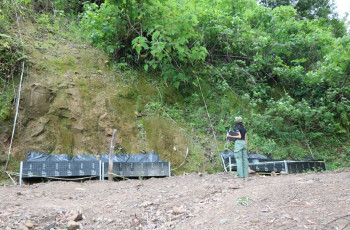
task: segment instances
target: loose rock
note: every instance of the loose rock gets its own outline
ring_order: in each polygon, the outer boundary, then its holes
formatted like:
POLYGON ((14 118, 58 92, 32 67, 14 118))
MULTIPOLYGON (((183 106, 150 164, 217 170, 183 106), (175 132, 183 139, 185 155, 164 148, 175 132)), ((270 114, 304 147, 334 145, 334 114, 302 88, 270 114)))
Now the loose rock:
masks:
POLYGON ((146 207, 153 204, 153 203, 148 201, 144 201, 144 202, 140 204, 140 207, 146 207))
POLYGON ((69 219, 75 221, 76 222, 80 221, 84 219, 84 217, 82 213, 79 213, 74 215, 69 219))
POLYGON ((183 208, 182 207, 178 207, 174 206, 173 209, 173 214, 178 215, 184 212, 183 208))
POLYGON ((17 230, 28 230, 28 229, 25 225, 21 224, 17 227, 17 230))
POLYGON ((137 219, 134 219, 133 221, 135 225, 139 225, 140 223, 141 222, 137 219))
POLYGON ((220 222, 220 224, 223 224, 227 222, 229 220, 225 219, 221 219, 220 222))
POLYGON ((32 220, 28 220, 25 222, 25 226, 29 228, 33 228, 34 226, 32 222, 30 221, 32 220))
POLYGON ((74 230, 81 229, 79 223, 78 223, 74 221, 69 221, 67 226, 68 230, 74 230))

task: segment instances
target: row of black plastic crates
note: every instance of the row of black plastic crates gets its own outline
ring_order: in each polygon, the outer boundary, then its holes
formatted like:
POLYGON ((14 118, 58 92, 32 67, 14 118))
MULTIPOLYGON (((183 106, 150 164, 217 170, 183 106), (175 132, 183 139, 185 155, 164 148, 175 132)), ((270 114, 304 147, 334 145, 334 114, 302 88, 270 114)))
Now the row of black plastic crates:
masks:
MULTIPOLYGON (((324 160, 302 160, 298 161, 292 160, 273 160, 269 161, 260 161, 252 162, 252 161, 248 163, 250 169, 259 172, 272 172, 272 171, 277 173, 284 172, 288 174, 302 173, 310 171, 326 171, 326 164, 324 160)), ((227 159, 222 158, 223 163, 225 171, 237 171, 237 166, 235 160, 230 157, 227 159)))
MULTIPOLYGON (((104 178, 108 177, 108 162, 104 162, 100 160, 98 161, 64 161, 66 162, 58 161, 44 161, 32 162, 26 161, 20 163, 20 184, 22 183, 22 179, 37 178, 42 178, 63 179, 72 177, 74 178, 79 177, 86 178, 91 177, 99 178, 99 180, 104 180, 104 178)), ((170 162, 113 162, 113 177, 127 178, 150 177, 166 177, 170 176, 170 162)))

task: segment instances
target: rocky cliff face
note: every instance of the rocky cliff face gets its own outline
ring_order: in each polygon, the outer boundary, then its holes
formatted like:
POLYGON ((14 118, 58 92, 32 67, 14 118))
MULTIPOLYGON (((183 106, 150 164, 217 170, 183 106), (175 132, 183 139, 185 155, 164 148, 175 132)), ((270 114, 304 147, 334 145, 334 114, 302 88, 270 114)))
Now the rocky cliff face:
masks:
MULTIPOLYGON (((109 152, 109 146, 114 128, 118 130, 115 148, 115 153, 138 153, 143 150, 147 152, 156 151, 164 160, 171 161, 174 166, 182 162, 189 142, 185 134, 173 121, 148 114, 144 116, 135 116, 145 104, 158 94, 157 90, 144 80, 137 79, 137 77, 118 74, 109 70, 107 58, 103 53, 91 47, 78 44, 71 40, 46 33, 39 33, 34 26, 28 25, 24 35, 25 42, 30 49, 30 64, 24 81, 19 112, 19 121, 16 127, 11 160, 25 160, 27 151, 34 151, 54 154, 67 153, 73 156, 79 154, 100 154, 109 152)), ((11 135, 14 112, 10 118, 1 124, 0 140, 0 161, 4 162, 7 156, 11 135)))

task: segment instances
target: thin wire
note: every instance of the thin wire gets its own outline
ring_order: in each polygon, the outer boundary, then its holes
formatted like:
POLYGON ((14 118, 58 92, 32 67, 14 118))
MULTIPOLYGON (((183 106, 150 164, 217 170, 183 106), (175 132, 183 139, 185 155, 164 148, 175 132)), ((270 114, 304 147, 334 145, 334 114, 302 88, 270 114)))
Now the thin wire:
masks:
POLYGON ((208 109, 203 93, 199 80, 198 76, 196 76, 198 83, 201 93, 203 101, 205 105, 206 110, 208 118, 209 118, 209 121, 212 131, 214 137, 217 150, 218 154, 219 154, 219 150, 217 140, 215 133, 214 128, 212 124, 210 115, 208 111, 208 109))
MULTIPOLYGON (((8 154, 7 160, 6 162, 4 171, 6 171, 10 158, 13 141, 15 130, 16 125, 17 121, 19 104, 20 100, 22 83, 24 71, 24 61, 22 61, 22 68, 21 72, 20 81, 17 94, 16 103, 16 111, 14 120, 13 127, 10 144, 8 154)), ((21 34, 20 26, 19 22, 19 18, 17 12, 17 7, 18 7, 17 3, 15 3, 16 5, 15 9, 17 25, 18 25, 19 35, 22 47, 23 47, 23 42, 21 34)))

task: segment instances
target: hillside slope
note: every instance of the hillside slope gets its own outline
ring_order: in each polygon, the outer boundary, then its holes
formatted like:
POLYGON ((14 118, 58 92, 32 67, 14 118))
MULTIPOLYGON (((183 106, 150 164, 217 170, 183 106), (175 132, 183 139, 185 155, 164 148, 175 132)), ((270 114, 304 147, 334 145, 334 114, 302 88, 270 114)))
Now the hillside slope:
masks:
MULTIPOLYGON (((145 104, 158 95, 156 87, 142 77, 138 78, 136 74, 117 74, 109 68, 108 58, 101 51, 75 39, 27 21, 21 29, 23 38, 29 57, 30 64, 25 75, 20 104, 19 119, 13 144, 11 161, 12 171, 19 167, 18 160, 25 160, 27 151, 42 152, 52 154, 66 153, 73 156, 79 154, 101 154, 109 152, 110 140, 114 129, 118 130, 115 153, 135 153, 156 151, 165 161, 171 161, 174 167, 183 161, 189 142, 187 135, 173 120, 161 118, 151 114, 144 114, 142 109, 145 104)), ((13 120, 9 119, 2 124, 0 150, 0 159, 5 162, 10 142, 13 120)))

